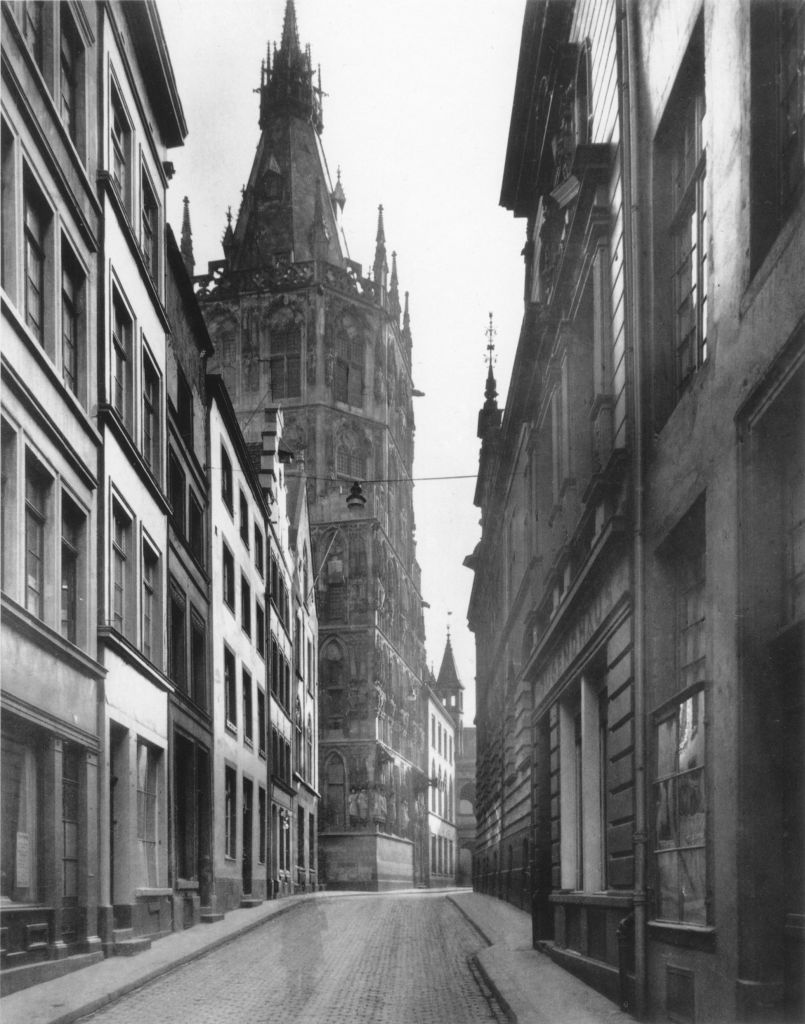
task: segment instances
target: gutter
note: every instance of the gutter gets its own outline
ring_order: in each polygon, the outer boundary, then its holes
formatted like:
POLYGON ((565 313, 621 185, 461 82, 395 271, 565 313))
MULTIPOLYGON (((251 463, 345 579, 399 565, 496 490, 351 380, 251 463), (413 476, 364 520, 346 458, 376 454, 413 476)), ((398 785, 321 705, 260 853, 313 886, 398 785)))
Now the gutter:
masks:
POLYGON ((625 256, 627 262, 629 294, 629 318, 627 338, 627 353, 631 360, 633 524, 634 622, 633 654, 634 660, 635 822, 633 839, 635 863, 633 902, 634 912, 635 967, 635 1016, 644 1020, 647 1013, 647 900, 646 877, 648 837, 646 799, 645 651, 644 638, 645 625, 644 606, 645 580, 643 438, 643 395, 641 358, 642 320, 641 274, 637 246, 640 236, 640 210, 637 185, 639 179, 637 73, 635 0, 617 0, 620 25, 622 86, 621 115, 628 111, 628 122, 623 133, 625 190, 630 213, 624 222, 626 235, 625 256))

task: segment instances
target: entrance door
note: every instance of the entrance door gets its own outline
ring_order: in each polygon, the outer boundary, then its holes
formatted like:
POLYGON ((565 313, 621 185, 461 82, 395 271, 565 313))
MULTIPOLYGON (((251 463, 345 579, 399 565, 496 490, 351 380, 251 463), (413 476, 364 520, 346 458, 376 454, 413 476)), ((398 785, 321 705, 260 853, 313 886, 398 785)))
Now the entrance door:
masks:
POLYGON ((243 779, 242 828, 243 839, 242 844, 242 887, 244 895, 250 895, 252 891, 252 821, 253 814, 252 807, 252 784, 250 780, 243 779))

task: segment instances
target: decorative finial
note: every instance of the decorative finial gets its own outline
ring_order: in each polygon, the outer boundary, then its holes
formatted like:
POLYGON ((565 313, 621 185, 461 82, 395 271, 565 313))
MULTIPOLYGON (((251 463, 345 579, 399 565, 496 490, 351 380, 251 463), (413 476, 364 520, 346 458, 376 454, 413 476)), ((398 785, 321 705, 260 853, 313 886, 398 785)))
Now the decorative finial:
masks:
POLYGON ((497 332, 493 324, 493 314, 490 310, 489 317, 489 325, 485 333, 488 340, 486 347, 488 353, 487 360, 490 371, 496 359, 494 355, 495 346, 494 341, 497 332))
POLYGON ((451 634, 451 625, 450 618, 452 615, 452 611, 447 610, 447 614, 448 618, 446 631, 447 635, 447 643, 450 644, 451 634))

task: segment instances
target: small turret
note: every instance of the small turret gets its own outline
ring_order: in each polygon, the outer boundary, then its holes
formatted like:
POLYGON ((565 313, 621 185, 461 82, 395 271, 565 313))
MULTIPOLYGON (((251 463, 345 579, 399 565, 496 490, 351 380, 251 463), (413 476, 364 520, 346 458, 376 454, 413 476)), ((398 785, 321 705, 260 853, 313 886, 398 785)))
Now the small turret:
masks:
POLYGON ((497 397, 496 382, 493 371, 495 346, 494 339, 496 332, 493 325, 493 313, 489 312, 489 325, 486 331, 488 342, 486 347, 488 352, 487 360, 488 364, 488 370, 485 391, 485 403, 479 414, 478 421, 477 435, 481 440, 485 438, 490 429, 499 427, 502 415, 497 404, 497 397))
POLYGON ((385 306, 386 300, 388 269, 385 241, 385 235, 383 215, 383 206, 381 203, 378 208, 378 222, 376 238, 376 248, 373 268, 375 285, 377 290, 376 295, 378 303, 385 306))
POLYGON ((182 220, 180 250, 184 264, 191 279, 194 273, 195 262, 193 248, 192 235, 189 211, 189 200, 186 195, 183 199, 183 216, 182 220))
POLYGON ((229 264, 231 261, 234 246, 234 234, 232 226, 232 211, 230 206, 227 210, 227 225, 222 240, 222 245, 225 258, 229 264))
POLYGON ((410 324, 409 301, 409 293, 407 290, 404 294, 404 306, 402 326, 402 336, 404 341, 410 350, 412 344, 412 340, 410 324))
POLYGON ((398 282, 397 261, 397 254, 395 250, 392 253, 392 264, 388 296, 388 306, 390 314, 394 319, 398 324, 401 311, 399 296, 398 282))

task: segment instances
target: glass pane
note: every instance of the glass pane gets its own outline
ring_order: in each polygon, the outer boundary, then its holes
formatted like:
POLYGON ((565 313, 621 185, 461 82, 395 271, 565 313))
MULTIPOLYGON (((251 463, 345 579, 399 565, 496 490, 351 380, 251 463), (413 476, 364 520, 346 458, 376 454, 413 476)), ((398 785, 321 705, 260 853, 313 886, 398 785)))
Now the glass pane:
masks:
POLYGON ((679 854, 680 890, 680 899, 681 907, 680 918, 684 923, 702 925, 707 924, 705 898, 705 849, 683 851, 679 854))
POLYGON ((702 690, 686 700, 680 707, 679 716, 679 772, 702 766, 704 759, 704 691, 702 690))
POLYGON ((676 770, 676 728, 677 722, 675 716, 670 716, 658 725, 656 734, 657 738, 657 776, 661 778, 672 773, 676 770))
POLYGON ((657 917, 664 920, 678 920, 679 916, 678 903, 678 855, 675 851, 657 855, 657 917))
POLYGON ((705 845, 705 823, 706 811, 705 786, 703 768, 698 771, 689 773, 679 777, 677 786, 679 830, 679 846, 694 846, 705 845))
POLYGON ((655 820, 657 836, 657 845, 659 849, 678 846, 677 808, 676 803, 677 797, 676 780, 672 778, 664 780, 655 786, 655 820))

